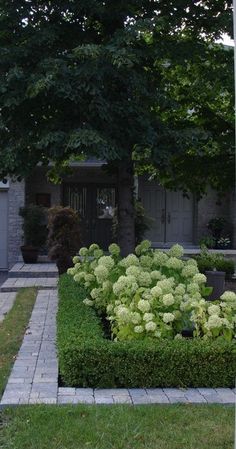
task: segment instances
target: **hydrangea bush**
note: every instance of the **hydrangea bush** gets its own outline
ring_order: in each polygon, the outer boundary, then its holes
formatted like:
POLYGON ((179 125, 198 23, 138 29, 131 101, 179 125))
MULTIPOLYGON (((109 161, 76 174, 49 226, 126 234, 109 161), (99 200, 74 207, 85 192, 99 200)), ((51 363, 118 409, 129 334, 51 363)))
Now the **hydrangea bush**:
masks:
POLYGON ((206 285, 206 278, 204 274, 199 273, 196 261, 192 259, 182 260, 183 249, 179 244, 175 245, 166 252, 151 249, 151 244, 147 239, 136 247, 135 253, 121 259, 119 246, 113 243, 109 247, 109 255, 105 255, 96 243, 87 248, 81 248, 78 256, 73 259, 74 267, 68 270, 68 274, 72 275, 75 281, 85 288, 88 294, 84 302, 88 306, 95 307, 100 314, 105 314, 111 325, 112 335, 115 340, 127 340, 147 338, 182 338, 182 331, 186 329, 192 329, 194 337, 201 337, 206 339, 223 338, 230 341, 235 336, 236 314, 236 294, 232 292, 225 292, 218 301, 207 302, 205 298, 212 291, 206 285))

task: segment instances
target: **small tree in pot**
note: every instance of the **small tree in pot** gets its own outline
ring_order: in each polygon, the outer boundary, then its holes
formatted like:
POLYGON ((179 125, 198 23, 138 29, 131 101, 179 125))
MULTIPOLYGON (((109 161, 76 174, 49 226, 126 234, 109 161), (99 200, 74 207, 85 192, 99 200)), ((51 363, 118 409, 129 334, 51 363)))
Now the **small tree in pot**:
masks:
POLYGON ((81 245, 80 221, 77 212, 68 207, 56 206, 48 210, 48 227, 49 231, 47 244, 48 246, 50 259, 56 261, 59 274, 66 273, 67 269, 73 266, 72 260, 72 256, 76 254, 81 245))
POLYGON ((45 220, 46 217, 44 208, 33 204, 31 204, 20 208, 19 215, 23 218, 23 222, 22 227, 24 234, 24 243, 21 247, 22 256, 25 263, 36 263, 37 261, 39 249, 42 247, 46 240, 47 232, 45 220))

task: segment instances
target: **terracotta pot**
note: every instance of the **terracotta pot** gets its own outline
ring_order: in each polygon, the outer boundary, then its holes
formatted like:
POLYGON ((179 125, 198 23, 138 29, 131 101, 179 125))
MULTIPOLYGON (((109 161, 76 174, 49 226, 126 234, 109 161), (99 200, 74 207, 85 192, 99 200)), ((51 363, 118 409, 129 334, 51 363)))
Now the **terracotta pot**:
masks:
POLYGON ((23 245, 22 247, 21 245, 21 250, 24 263, 33 264, 31 263, 36 263, 38 258, 38 254, 39 252, 38 248, 33 247, 31 246, 23 245))

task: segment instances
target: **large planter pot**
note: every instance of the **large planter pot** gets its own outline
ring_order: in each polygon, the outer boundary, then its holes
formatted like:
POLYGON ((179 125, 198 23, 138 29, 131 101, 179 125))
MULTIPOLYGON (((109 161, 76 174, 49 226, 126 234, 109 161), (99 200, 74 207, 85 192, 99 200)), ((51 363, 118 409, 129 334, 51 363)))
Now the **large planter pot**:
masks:
POLYGON ((205 272, 207 279, 207 286, 212 287, 213 287, 213 291, 212 291, 211 295, 206 298, 207 301, 213 301, 219 299, 222 294, 224 293, 225 289, 225 272, 219 271, 207 271, 205 272))
POLYGON ((24 263, 30 263, 28 264, 36 263, 38 258, 38 254, 39 252, 38 248, 36 248, 31 246, 23 245, 22 247, 21 245, 21 250, 24 263))

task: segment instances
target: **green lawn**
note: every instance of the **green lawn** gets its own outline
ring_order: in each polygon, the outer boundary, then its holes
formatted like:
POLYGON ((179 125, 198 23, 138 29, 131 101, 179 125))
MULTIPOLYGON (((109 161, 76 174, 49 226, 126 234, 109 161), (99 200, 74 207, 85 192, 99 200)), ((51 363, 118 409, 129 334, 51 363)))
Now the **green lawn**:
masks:
POLYGON ((233 449, 234 429, 234 408, 221 406, 200 406, 182 405, 160 406, 88 406, 39 406, 21 407, 4 410, 0 415, 0 449, 11 449, 105 449, 229 449, 233 449))
POLYGON ((18 293, 13 307, 11 310, 0 324, 0 399, 3 392, 9 375, 17 353, 20 347, 32 310, 36 297, 37 290, 33 288, 29 288, 25 289, 21 289, 18 293))

